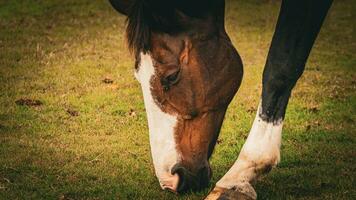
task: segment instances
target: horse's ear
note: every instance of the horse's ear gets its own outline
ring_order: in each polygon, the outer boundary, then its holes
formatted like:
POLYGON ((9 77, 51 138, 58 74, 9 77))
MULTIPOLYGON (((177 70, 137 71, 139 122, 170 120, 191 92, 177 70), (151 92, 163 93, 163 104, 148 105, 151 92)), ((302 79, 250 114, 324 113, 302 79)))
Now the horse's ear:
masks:
POLYGON ((135 0, 109 0, 109 1, 115 10, 122 14, 123 14, 127 16, 130 12, 131 7, 135 0))
POLYGON ((180 54, 180 64, 183 65, 187 65, 189 62, 190 57, 189 56, 192 46, 191 42, 187 39, 184 40, 183 49, 180 54))

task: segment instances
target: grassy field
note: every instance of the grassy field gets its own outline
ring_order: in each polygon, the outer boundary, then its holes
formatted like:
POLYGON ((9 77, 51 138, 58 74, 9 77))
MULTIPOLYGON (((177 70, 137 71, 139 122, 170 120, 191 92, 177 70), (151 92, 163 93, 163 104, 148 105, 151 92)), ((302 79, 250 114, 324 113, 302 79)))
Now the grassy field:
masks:
MULTIPOLYGON (((147 125, 143 101, 139 85, 133 75, 133 60, 124 42, 125 19, 114 11, 105 0, 56 0, 46 1, 0 0, 0 199, 202 199, 210 189, 195 193, 190 193, 179 196, 161 190, 155 176, 150 154, 147 125)), ((334 2, 308 61, 305 73, 296 86, 288 108, 283 135, 282 160, 279 166, 255 184, 259 199, 356 199, 356 128, 356 56, 355 21, 356 3, 351 0, 342 0, 334 2)), ((227 29, 244 62, 245 74, 240 90, 230 105, 211 163, 214 172, 210 187, 225 173, 237 157, 251 126, 261 90, 261 74, 279 10, 280 1, 255 0, 245 1, 227 1, 227 29)))

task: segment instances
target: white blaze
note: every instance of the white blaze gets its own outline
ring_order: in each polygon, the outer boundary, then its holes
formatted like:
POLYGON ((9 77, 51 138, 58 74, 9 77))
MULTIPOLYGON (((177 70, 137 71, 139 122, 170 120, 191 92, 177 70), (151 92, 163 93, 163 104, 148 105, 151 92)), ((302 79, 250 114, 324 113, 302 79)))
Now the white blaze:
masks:
POLYGON ((178 182, 178 175, 171 175, 170 171, 174 164, 178 162, 179 157, 176 148, 174 137, 174 130, 177 123, 177 117, 163 112, 156 104, 153 98, 151 91, 151 85, 150 83, 151 79, 155 74, 155 68, 154 70, 152 59, 150 55, 141 53, 140 58, 140 65, 137 72, 136 71, 135 76, 140 83, 142 88, 147 116, 149 129, 149 136, 150 140, 151 152, 155 169, 156 176, 158 177, 160 184, 162 188, 168 188, 175 190, 177 186, 178 182))

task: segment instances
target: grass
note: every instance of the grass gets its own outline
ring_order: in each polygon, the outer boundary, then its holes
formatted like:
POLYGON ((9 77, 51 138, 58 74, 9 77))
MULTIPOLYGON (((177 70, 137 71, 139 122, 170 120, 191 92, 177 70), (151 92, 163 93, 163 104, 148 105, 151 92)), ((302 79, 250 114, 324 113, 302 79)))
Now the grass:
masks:
MULTIPOLYGON (((155 177, 149 149, 146 117, 140 88, 133 75, 133 59, 124 43, 125 18, 113 11, 107 1, 95 0, 60 0, 42 1, 0 0, 0 199, 202 199, 209 190, 177 196, 161 190, 155 177), (38 99, 44 104, 37 106, 19 106, 15 100, 38 99), (106 78, 113 80, 112 84, 106 84, 101 81, 106 78)), ((259 199, 356 199, 355 181, 356 173, 355 125, 356 115, 356 56, 355 26, 353 14, 356 10, 356 3, 350 0, 334 2, 308 61, 305 73, 296 86, 288 108, 283 135, 282 161, 277 168, 255 184, 259 199)), ((241 88, 229 108, 220 136, 220 143, 216 148, 211 161, 214 174, 209 188, 224 174, 234 161, 249 131, 255 112, 261 90, 261 74, 278 13, 280 2, 251 0, 247 1, 228 1, 226 24, 229 33, 244 62, 245 74, 241 88)))

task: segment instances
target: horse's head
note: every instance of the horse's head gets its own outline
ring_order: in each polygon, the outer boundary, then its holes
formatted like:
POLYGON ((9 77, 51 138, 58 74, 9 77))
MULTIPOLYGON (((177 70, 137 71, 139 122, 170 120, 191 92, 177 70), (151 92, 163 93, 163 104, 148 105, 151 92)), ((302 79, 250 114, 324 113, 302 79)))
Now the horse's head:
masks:
POLYGON ((225 31, 223 22, 224 16, 224 3, 220 1, 204 2, 199 12, 194 12, 200 7, 197 3, 189 7, 182 1, 173 2, 169 5, 162 0, 158 6, 157 1, 136 1, 131 4, 125 1, 111 2, 117 10, 125 14, 129 13, 127 34, 129 43, 136 52, 136 65, 135 75, 142 88, 149 126, 151 150, 155 171, 162 188, 180 192, 189 189, 199 189, 207 185, 211 176, 211 172, 208 159, 211 155, 219 133, 227 107, 235 94, 240 84, 242 76, 242 63, 236 51, 232 45, 225 31))

